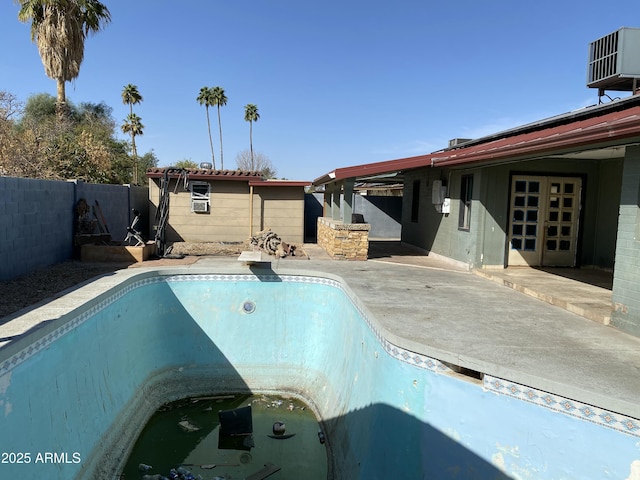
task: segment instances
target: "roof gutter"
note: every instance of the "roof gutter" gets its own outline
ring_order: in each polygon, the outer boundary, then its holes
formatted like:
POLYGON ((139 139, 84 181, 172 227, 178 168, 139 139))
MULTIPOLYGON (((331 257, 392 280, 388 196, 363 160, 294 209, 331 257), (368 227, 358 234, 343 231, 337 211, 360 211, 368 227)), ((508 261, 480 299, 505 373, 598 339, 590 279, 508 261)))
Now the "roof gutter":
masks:
POLYGON ((336 172, 335 170, 333 171, 328 173, 322 176, 315 179, 312 183, 313 185, 318 186, 326 184, 331 182, 336 179, 336 172))

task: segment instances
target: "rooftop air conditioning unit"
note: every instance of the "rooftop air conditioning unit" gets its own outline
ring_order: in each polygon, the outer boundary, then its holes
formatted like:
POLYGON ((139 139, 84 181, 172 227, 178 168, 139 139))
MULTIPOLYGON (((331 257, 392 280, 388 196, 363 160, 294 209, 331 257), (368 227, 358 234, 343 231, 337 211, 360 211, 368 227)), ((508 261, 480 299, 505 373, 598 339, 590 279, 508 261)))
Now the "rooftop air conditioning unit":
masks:
POLYGON ((473 139, 465 138, 455 138, 448 141, 448 148, 451 148, 459 146, 472 140, 473 139))
POLYGON ((192 202, 192 212, 200 213, 204 213, 208 212, 209 200, 201 200, 193 199, 192 202))
POLYGON ((587 88, 599 88, 601 92, 605 90, 624 91, 632 91, 638 86, 640 77, 640 28, 630 28, 624 27, 589 44, 589 59, 587 81, 587 88))

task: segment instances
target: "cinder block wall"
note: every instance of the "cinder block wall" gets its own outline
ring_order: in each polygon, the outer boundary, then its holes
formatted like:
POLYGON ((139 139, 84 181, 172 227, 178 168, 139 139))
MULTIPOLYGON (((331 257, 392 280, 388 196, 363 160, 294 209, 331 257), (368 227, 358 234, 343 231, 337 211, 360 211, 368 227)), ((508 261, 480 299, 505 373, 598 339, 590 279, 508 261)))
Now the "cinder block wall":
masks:
POLYGON ((83 197, 91 207, 98 201, 106 222, 109 232, 113 241, 122 242, 126 236, 130 221, 132 205, 129 193, 131 189, 125 185, 91 184, 78 182, 76 192, 76 200, 83 197))
MULTIPOLYGON (((361 214, 364 218, 364 222, 370 225, 369 239, 400 239, 402 231, 402 197, 369 195, 365 196, 357 194, 354 197, 353 214, 361 214)), ((310 193, 305 195, 304 230, 304 242, 309 243, 317 243, 317 219, 323 216, 323 205, 324 197, 322 193, 310 193)), ((344 199, 342 194, 340 199, 341 211, 341 218, 343 217, 344 199)))
POLYGON ((626 149, 622 182, 616 250, 612 301, 613 305, 612 319, 611 323, 616 327, 633 335, 640 336, 640 146, 633 146, 626 149))
MULTIPOLYGON (((126 235, 126 229, 131 223, 132 191, 142 189, 146 192, 144 197, 148 198, 147 187, 131 187, 119 185, 101 185, 70 181, 56 181, 7 177, 0 177, 0 281, 6 281, 42 268, 69 260, 73 257, 74 212, 75 204, 79 198, 85 198, 92 206, 97 199, 106 218, 108 226, 114 241, 122 242, 126 235)), ((148 203, 135 202, 137 208, 147 214, 148 203)), ((136 198, 141 196, 137 191, 136 198)))
POLYGON ((74 185, 67 182, 54 182, 42 180, 7 177, 0 177, 0 281, 8 280, 42 267, 65 261, 71 257, 73 245, 73 217, 74 185))

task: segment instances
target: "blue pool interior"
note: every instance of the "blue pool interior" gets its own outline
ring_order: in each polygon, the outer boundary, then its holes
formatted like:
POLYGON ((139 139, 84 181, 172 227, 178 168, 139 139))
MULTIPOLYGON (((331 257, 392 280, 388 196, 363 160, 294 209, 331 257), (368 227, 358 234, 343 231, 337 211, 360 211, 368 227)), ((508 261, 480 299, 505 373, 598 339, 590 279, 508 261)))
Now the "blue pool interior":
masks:
POLYGON ((311 406, 326 432, 329 478, 359 479, 380 478, 627 478, 639 466, 640 442, 636 420, 498 378, 460 375, 443 362, 404 349, 389 342, 375 320, 339 278, 315 275, 277 275, 273 274, 137 274, 80 307, 0 350, 0 376, 1 452, 31 452, 30 464, 5 463, 0 466, 3 478, 115 478, 142 428, 161 404, 188 396, 230 392, 284 393, 298 397, 311 406), (35 462, 34 454, 45 452, 67 453, 69 461, 35 462))

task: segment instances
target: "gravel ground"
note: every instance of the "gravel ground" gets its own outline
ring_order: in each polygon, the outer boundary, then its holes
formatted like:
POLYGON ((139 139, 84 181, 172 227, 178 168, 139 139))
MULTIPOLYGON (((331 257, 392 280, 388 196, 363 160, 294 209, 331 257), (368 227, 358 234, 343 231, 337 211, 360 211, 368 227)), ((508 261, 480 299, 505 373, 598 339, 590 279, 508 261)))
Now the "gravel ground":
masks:
MULTIPOLYGON (((24 308, 35 304, 47 299, 55 298, 68 289, 100 275, 124 268, 133 268, 141 266, 146 266, 196 263, 200 256, 237 256, 244 250, 251 250, 248 242, 189 243, 185 242, 176 242, 168 253, 168 258, 147 261, 136 264, 110 263, 91 263, 74 260, 41 269, 9 281, 0 281, 0 324, 3 323, 3 318, 24 308)), ((296 251, 296 258, 307 258, 302 248, 298 247, 296 251)))
POLYGON ((76 261, 69 261, 53 266, 37 270, 31 273, 9 281, 0 281, 0 323, 2 323, 2 317, 9 315, 19 310, 51 297, 55 298, 57 294, 69 288, 84 282, 96 276, 123 268, 127 268, 128 264, 98 263, 91 263, 76 261))

